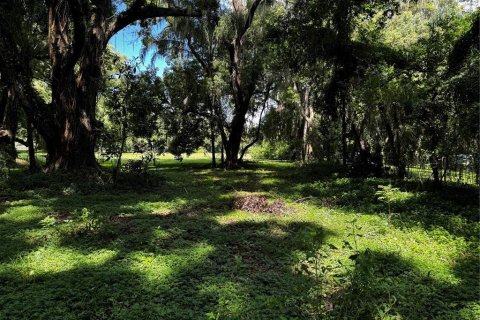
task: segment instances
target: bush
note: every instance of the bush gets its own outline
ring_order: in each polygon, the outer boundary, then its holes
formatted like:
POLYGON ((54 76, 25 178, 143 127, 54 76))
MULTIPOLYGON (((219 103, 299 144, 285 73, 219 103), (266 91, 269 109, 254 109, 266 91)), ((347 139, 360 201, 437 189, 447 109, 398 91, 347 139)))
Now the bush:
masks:
POLYGON ((130 160, 126 162, 123 166, 126 173, 136 174, 140 175, 141 174, 146 174, 147 172, 147 165, 143 159, 141 160, 130 160))
POLYGON ((252 147, 249 152, 253 159, 260 160, 291 160, 291 153, 290 146, 285 142, 273 142, 275 143, 268 142, 264 142, 260 145, 252 147))

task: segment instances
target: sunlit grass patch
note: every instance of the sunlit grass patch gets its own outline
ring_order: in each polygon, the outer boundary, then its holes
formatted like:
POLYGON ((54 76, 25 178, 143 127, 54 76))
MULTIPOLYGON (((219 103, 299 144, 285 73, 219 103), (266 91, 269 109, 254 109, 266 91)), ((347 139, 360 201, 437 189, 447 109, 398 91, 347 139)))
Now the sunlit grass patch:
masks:
POLYGON ((64 272, 78 268, 89 267, 102 266, 115 257, 116 251, 107 249, 93 250, 90 252, 84 252, 69 248, 63 248, 55 246, 44 246, 32 251, 13 262, 11 264, 15 270, 24 276, 32 277, 40 275, 64 272))

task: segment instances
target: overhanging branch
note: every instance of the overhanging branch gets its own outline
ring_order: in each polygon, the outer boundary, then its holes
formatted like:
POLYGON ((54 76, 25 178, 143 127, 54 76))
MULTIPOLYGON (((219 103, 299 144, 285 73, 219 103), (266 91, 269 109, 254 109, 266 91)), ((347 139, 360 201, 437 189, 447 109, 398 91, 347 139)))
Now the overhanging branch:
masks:
POLYGON ((178 17, 182 16, 191 17, 200 17, 202 13, 198 10, 196 10, 181 8, 177 8, 159 7, 154 5, 144 4, 144 1, 135 1, 131 7, 118 15, 114 22, 112 22, 107 35, 107 39, 108 39, 121 30, 127 26, 137 21, 151 18, 162 17, 178 17))

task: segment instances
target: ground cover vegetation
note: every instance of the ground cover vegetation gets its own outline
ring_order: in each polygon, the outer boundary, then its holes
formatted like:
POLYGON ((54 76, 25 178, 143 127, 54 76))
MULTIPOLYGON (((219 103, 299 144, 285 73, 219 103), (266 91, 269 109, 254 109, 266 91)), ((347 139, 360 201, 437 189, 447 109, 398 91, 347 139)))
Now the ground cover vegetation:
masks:
POLYGON ((440 191, 408 182, 387 186, 393 181, 380 178, 359 179, 340 176, 329 166, 298 167, 291 163, 267 161, 253 164, 241 170, 227 171, 209 168, 209 159, 200 154, 181 162, 164 159, 159 166, 149 168, 150 180, 123 175, 115 186, 92 181, 88 184, 61 176, 26 175, 15 170, 1 187, 1 208, 0 316, 4 319, 138 319, 302 319, 308 318, 355 319, 477 319, 479 314, 478 190, 472 187, 449 186, 440 191), (265 211, 265 202, 254 199, 265 199, 271 205, 265 211))

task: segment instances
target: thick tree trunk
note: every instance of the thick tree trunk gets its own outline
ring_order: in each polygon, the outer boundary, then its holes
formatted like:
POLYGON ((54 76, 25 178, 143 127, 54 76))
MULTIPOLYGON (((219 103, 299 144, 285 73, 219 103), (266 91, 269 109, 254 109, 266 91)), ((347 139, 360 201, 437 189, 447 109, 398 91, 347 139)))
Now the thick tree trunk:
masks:
POLYGON ((133 1, 127 10, 115 16, 111 16, 112 1, 100 1, 92 5, 87 2, 52 0, 48 2, 49 8, 48 39, 49 51, 52 67, 52 104, 55 111, 54 121, 57 132, 57 141, 47 141, 48 161, 47 168, 55 170, 59 169, 76 170, 82 168, 98 168, 95 156, 96 128, 96 103, 101 77, 102 57, 105 51, 108 41, 114 34, 133 22, 150 18, 166 16, 199 16, 201 13, 175 8, 160 8, 141 0, 133 1))
POLYGON ((107 41, 105 17, 106 12, 98 11, 92 17, 90 28, 87 31, 87 21, 85 21, 86 7, 70 7, 71 4, 61 1, 51 1, 49 8, 49 50, 52 67, 52 106, 55 111, 55 117, 54 121, 57 132, 58 141, 46 141, 48 154, 47 167, 50 170, 64 169, 72 171, 83 168, 97 168, 98 165, 95 158, 95 116, 96 102, 101 76, 101 59, 105 49, 107 41), (75 27, 72 40, 68 39, 67 28, 71 24, 75 27), (73 13, 71 22, 66 15, 58 15, 63 10, 69 10, 73 13))
MULTIPOLYGON (((47 167, 51 170, 65 169, 70 170, 74 170, 87 167, 96 168, 97 164, 95 157, 95 140, 94 127, 95 117, 91 110, 95 110, 95 105, 88 105, 88 99, 72 94, 71 90, 76 88, 71 85, 58 84, 53 90, 54 97, 53 104, 57 111, 56 121, 58 130, 59 141, 46 141, 47 145, 48 156, 47 167)), ((96 96, 96 90, 93 90, 87 94, 96 96)))
POLYGON ((239 155, 241 140, 243 134, 245 123, 245 113, 241 112, 235 114, 231 124, 231 129, 225 149, 226 153, 226 159, 225 168, 230 169, 238 167, 239 161, 239 155))
POLYGON ((3 114, 3 119, 0 119, 0 152, 7 156, 8 160, 12 165, 17 157, 17 152, 15 147, 15 143, 18 126, 18 112, 17 108, 18 100, 16 96, 15 91, 11 85, 6 92, 6 99, 2 103, 1 110, 3 114))

